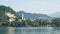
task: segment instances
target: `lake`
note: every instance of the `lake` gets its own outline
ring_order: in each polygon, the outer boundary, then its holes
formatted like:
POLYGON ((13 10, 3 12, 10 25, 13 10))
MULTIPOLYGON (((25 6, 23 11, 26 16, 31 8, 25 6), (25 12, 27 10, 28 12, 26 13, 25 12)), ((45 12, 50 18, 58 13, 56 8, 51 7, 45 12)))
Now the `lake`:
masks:
POLYGON ((55 28, 51 27, 0 27, 0 34, 60 34, 60 28, 58 27, 55 28))

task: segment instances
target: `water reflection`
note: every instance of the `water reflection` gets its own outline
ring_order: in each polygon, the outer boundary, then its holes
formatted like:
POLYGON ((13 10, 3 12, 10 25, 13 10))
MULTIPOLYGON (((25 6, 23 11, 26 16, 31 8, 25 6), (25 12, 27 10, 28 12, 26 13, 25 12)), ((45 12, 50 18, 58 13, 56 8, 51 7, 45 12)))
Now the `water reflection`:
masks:
POLYGON ((0 30, 0 34, 7 34, 7 28, 1 27, 0 30))
POLYGON ((8 27, 8 34, 15 34, 15 28, 11 27, 8 27))
POLYGON ((56 28, 48 27, 49 28, 45 27, 28 27, 30 28, 24 27, 10 27, 4 28, 5 27, 1 28, 0 29, 0 34, 60 34, 60 28, 56 28))
POLYGON ((54 28, 53 32, 55 33, 53 34, 60 34, 60 27, 55 27, 57 28, 54 28))

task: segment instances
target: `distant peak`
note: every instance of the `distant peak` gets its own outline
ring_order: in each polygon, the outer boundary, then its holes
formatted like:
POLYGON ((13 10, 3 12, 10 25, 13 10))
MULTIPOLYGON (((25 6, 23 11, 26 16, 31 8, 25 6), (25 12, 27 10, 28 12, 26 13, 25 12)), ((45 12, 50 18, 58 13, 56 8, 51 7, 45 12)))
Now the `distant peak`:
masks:
POLYGON ((53 13, 49 16, 55 17, 59 17, 60 19, 60 12, 56 12, 54 13, 53 13))

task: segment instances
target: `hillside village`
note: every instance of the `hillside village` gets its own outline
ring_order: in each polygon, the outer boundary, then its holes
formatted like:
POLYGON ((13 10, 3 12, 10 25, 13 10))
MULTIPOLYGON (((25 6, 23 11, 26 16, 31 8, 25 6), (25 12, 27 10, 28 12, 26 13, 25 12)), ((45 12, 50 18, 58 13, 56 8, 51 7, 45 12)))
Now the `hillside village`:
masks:
POLYGON ((17 20, 15 18, 17 17, 15 15, 10 13, 11 12, 8 12, 4 14, 7 15, 9 18, 10 23, 11 22, 17 20))

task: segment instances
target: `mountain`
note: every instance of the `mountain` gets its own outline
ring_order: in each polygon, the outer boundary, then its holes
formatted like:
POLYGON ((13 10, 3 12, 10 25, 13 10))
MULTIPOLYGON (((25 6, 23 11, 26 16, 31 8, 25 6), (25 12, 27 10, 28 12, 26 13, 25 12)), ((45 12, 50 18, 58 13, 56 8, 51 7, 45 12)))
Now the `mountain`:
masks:
POLYGON ((7 21, 8 23, 8 19, 9 19, 7 15, 5 15, 5 13, 10 12, 12 14, 13 14, 18 17, 18 14, 11 8, 6 6, 0 5, 0 24, 2 21, 2 23, 7 21))
POLYGON ((33 13, 35 14, 25 12, 23 11, 18 11, 20 12, 16 12, 20 15, 18 16, 22 16, 23 13, 24 17, 29 18, 35 19, 44 18, 51 18, 47 15, 43 14, 37 14, 33 13))
POLYGON ((50 15, 52 17, 56 17, 60 18, 60 12, 56 12, 50 15))

